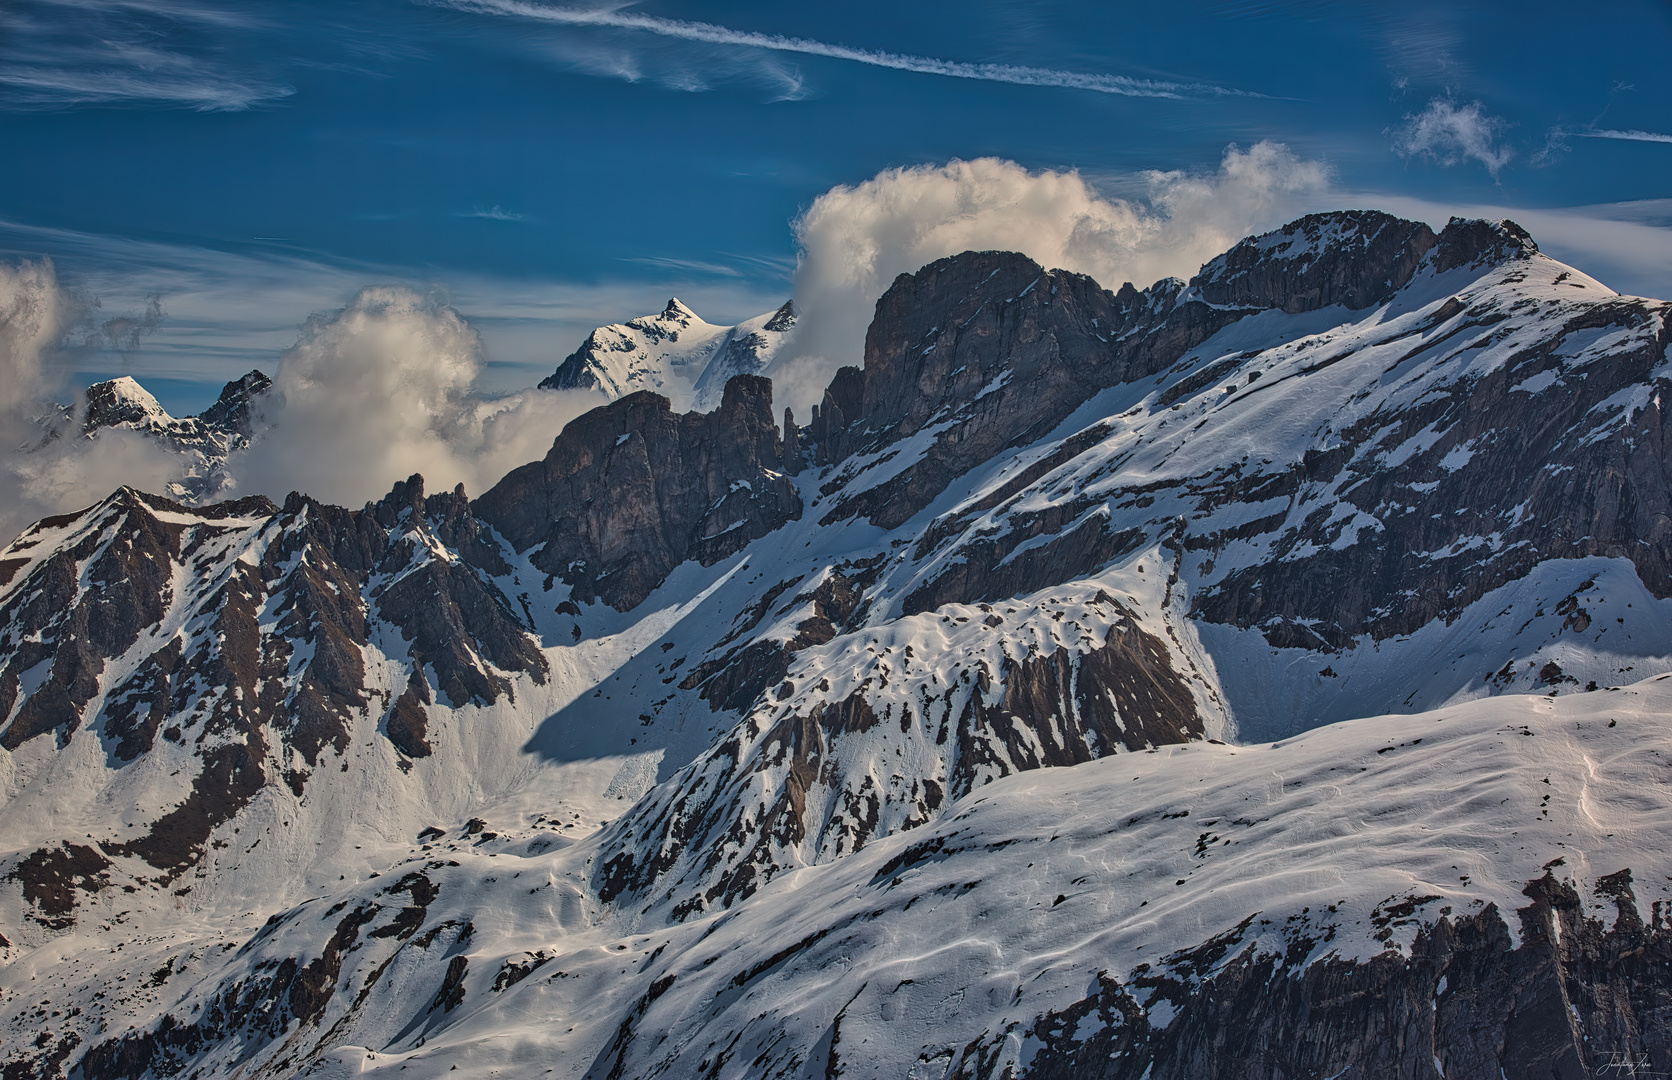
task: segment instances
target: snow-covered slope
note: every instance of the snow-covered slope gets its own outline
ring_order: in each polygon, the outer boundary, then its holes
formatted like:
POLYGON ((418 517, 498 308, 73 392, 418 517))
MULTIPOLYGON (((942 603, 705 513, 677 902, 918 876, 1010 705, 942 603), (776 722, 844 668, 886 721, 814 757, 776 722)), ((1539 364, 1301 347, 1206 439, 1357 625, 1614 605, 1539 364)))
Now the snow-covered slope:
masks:
POLYGON ((1620 296, 1551 259, 1510 223, 1455 222, 1444 231, 1361 211, 1315 216, 1238 246, 1194 279, 1115 291, 1006 253, 967 253, 901 278, 879 302, 862 367, 839 371, 809 424, 778 429, 766 379, 731 376, 714 411, 679 414, 664 397, 636 391, 568 425, 547 453, 472 502, 462 491, 425 497, 416 478, 358 512, 295 497, 193 509, 132 491, 27 532, 0 556, 0 965, 0 1063, 93 1076, 288 1076, 310 1068, 609 1075, 1141 1076, 1369 1074, 1522 1075, 1583 1045, 1661 1052, 1644 1021, 1665 993, 1658 863, 1618 806, 1661 828, 1660 683, 1607 691, 1672 667, 1672 510, 1661 394, 1672 388, 1666 303, 1620 296), (1644 925, 1591 912, 1640 891, 1644 925), (1052 861, 1069 834, 1091 854, 1052 861))
POLYGON ((1266 747, 1196 744, 1001 779, 950 806, 939 822, 793 876, 730 909, 676 925, 598 904, 586 885, 598 838, 575 843, 562 822, 534 818, 490 838, 455 827, 416 846, 381 879, 285 908, 249 938, 178 924, 135 944, 136 985, 109 987, 69 963, 30 964, 29 997, 139 1017, 142 1034, 114 1033, 91 1054, 88 1074, 282 1075, 311 1060, 310 1076, 950 1076, 1263 1077, 1273 1075, 1484 1076, 1586 1075, 1620 1053, 1658 1070, 1672 1060, 1672 1035, 1656 1021, 1666 990, 1672 868, 1660 839, 1672 825, 1672 691, 1666 678, 1557 700, 1515 695, 1419 715, 1353 720, 1266 747))
POLYGON ((614 399, 642 390, 651 390, 669 397, 679 406, 707 411, 719 405, 724 386, 734 375, 765 373, 797 320, 792 302, 733 326, 718 326, 706 322, 675 297, 661 313, 598 328, 539 385, 549 389, 595 389, 614 399))

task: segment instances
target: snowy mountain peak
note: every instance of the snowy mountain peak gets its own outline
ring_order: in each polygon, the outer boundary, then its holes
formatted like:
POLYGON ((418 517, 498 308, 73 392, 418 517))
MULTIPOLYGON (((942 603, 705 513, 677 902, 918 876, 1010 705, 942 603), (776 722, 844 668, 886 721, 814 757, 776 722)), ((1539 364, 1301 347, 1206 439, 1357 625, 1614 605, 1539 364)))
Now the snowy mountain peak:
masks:
POLYGON ((89 439, 106 430, 128 430, 152 437, 179 455, 182 466, 181 478, 168 485, 168 497, 190 504, 204 501, 226 492, 231 482, 224 469, 228 455, 247 445, 252 431, 253 417, 259 398, 272 386, 270 378, 258 370, 253 370, 225 384, 216 402, 197 416, 172 417, 155 397, 128 375, 90 385, 86 390, 82 429, 89 439))
POLYGON ((788 300, 761 326, 763 330, 775 333, 782 333, 787 331, 795 325, 798 315, 793 300, 788 300))
POLYGON ((671 297, 664 309, 657 318, 663 322, 674 322, 684 324, 692 322, 703 322, 695 312, 676 297, 671 297))
POLYGON ((651 390, 669 397, 677 407, 707 410, 719 406, 726 384, 736 375, 769 374, 770 365, 795 324, 795 310, 791 302, 731 327, 709 324, 675 297, 660 313, 598 328, 539 385, 546 389, 591 389, 616 399, 641 390, 651 390))
POLYGON ((90 385, 86 392, 86 411, 84 419, 84 431, 91 433, 101 428, 122 426, 150 430, 166 431, 175 421, 151 393, 129 375, 90 385))

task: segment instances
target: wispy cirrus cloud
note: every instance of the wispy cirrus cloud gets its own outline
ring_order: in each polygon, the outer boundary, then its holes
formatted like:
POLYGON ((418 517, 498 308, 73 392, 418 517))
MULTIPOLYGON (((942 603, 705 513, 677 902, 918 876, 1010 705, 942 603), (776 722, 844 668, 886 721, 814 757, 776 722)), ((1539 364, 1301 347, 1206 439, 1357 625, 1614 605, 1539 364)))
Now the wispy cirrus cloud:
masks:
POLYGON ((457 216, 490 220, 511 222, 525 220, 525 214, 507 210, 496 204, 489 208, 473 207, 470 211, 461 213, 457 216))
POLYGON ((1569 134, 1581 137, 1668 144, 1672 144, 1672 134, 1659 133, 1634 129, 1624 130, 1605 129, 1599 130, 1569 132, 1569 134))
POLYGON ((642 256, 638 257, 621 257, 619 261, 639 264, 682 273, 692 273, 730 277, 741 277, 743 272, 731 266, 704 261, 665 257, 642 256))
POLYGON ((293 88, 263 72, 263 65, 238 54, 250 35, 269 27, 263 16, 245 6, 180 0, 140 3, 129 0, 12 0, 6 6, 4 33, 0 33, 0 107, 19 109, 63 108, 81 105, 144 104, 201 111, 238 111, 291 96, 293 88))
POLYGON ((710 23, 677 20, 607 8, 576 8, 541 4, 523 0, 433 0, 442 5, 469 12, 531 19, 560 25, 637 31, 691 42, 823 57, 890 69, 980 81, 1072 89, 1122 96, 1157 98, 1178 98, 1212 96, 1260 96, 1246 91, 1211 84, 1135 78, 1121 75, 1078 72, 1021 65, 958 61, 882 50, 866 49, 804 38, 742 30, 710 23))
POLYGON ((1515 154, 1514 148, 1499 141, 1500 136, 1509 126, 1506 120, 1485 114, 1480 101, 1459 106, 1444 98, 1435 98, 1421 113, 1405 115, 1405 124, 1390 130, 1394 151, 1403 157, 1427 157, 1446 167, 1473 160, 1485 166, 1494 179, 1515 154))

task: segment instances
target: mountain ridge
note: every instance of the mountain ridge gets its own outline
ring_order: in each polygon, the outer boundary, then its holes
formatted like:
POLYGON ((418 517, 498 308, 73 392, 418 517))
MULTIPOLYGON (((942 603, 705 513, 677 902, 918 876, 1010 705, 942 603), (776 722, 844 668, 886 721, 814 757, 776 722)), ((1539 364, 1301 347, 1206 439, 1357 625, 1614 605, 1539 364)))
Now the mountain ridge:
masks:
MULTIPOLYGON (((665 397, 633 393, 570 423, 546 454, 474 501, 409 480, 357 512, 297 496, 196 508, 133 491, 35 526, 0 555, 0 817, 15 840, 0 862, 4 963, 41 977, 46 956, 115 934, 136 952, 48 974, 53 1005, 83 1010, 21 1049, 40 1019, 22 997, 0 997, 13 1065, 102 1076, 245 1073, 498 1069, 494 1037, 539 1047, 570 1075, 747 1074, 753 1059, 799 1076, 852 1068, 952 1076, 1131 1074, 1226 1075, 1297 1038, 1291 1072, 1445 1058, 1449 1075, 1567 1060, 1589 1042, 1666 1054, 1644 1021, 1664 981, 1624 957, 1664 952, 1654 855, 1641 844, 1664 813, 1654 787, 1618 844, 1585 815, 1588 753, 1619 764, 1657 739, 1658 683, 1608 690, 1672 666, 1672 613, 1658 500, 1668 491, 1658 394, 1672 385, 1667 303, 1623 297, 1543 255, 1518 226, 1455 220, 1442 231, 1367 211, 1313 216, 1237 245, 1194 278, 1116 290, 1003 253, 965 253, 899 277, 879 301, 862 368, 842 368, 807 426, 776 426, 767 379, 732 376, 717 411, 679 414, 665 397), (948 923, 951 976, 922 970, 884 994, 885 946, 864 936, 879 902, 904 939, 936 936, 893 891, 901 874, 942 866, 924 910, 999 910, 1037 852, 1058 799, 1092 835, 1154 819, 1167 841, 1108 840, 1099 896, 1122 903, 1108 860, 1151 859, 1156 895, 1212 896, 1156 862, 1209 866, 1260 766, 1200 806, 1187 770, 1149 784, 1147 764, 1254 754, 1224 739, 1261 740, 1392 708, 1421 713, 1318 728, 1297 789, 1328 790, 1341 761, 1365 762, 1346 805, 1403 822, 1396 759, 1425 776, 1469 759, 1431 731, 1461 715, 1482 760, 1528 781, 1505 792, 1536 845, 1478 851, 1458 886, 1412 879, 1375 896, 1396 864, 1321 888, 1365 930, 1331 932, 1308 890, 1139 931, 1156 947, 1140 956, 1091 944, 1083 970, 1042 949, 980 959, 978 923, 948 923), (1539 1017, 1586 998, 1585 956, 1606 968, 1635 1019, 1608 1019, 1589 1003, 1529 1057, 1504 1056, 1521 1022, 1475 990, 1441 1009, 1434 964, 1418 955, 1501 970, 1539 1017), (1297 1016, 1330 987, 1352 987, 1327 1032, 1364 1027, 1376 995, 1399 988, 1393 1025, 1488 1030, 1479 1046, 1391 1035, 1400 1058, 1342 1035, 1306 1042, 1297 1016), (952 978, 971 1006, 956 1047, 901 1019, 902 987, 952 978), (990 799, 1039 820, 961 847, 958 830, 990 799), (1262 1017, 1241 1043, 1207 1002, 1221 994, 1262 1017), (1559 872, 1564 827, 1611 862, 1559 872), (834 921, 768 931, 800 893, 834 921), (519 1017, 588 1016, 584 1034, 530 1034, 519 1017), (1011 1016, 1007 970, 1055 987, 1011 1016), (802 1017, 761 1010, 765 988, 819 1004, 802 1017), (743 961, 698 975, 710 934, 743 961), (826 979, 847 942, 871 977, 826 979), (131 976, 117 1006, 92 996, 118 973, 131 976)), ((1276 792, 1265 858, 1300 857, 1317 807, 1276 792)), ((1045 913, 1075 904, 1082 870, 1040 869, 1045 913)), ((1361 852, 1404 850, 1392 831, 1361 852)), ((1501 820, 1472 802, 1467 827, 1501 820)))

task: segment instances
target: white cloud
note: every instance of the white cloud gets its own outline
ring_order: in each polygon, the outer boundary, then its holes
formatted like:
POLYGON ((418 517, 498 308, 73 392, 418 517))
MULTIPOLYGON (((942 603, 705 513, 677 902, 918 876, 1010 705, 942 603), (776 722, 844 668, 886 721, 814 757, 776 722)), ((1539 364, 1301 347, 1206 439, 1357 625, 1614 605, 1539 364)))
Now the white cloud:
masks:
POLYGON ((46 352, 57 345, 73 321, 74 306, 69 296, 59 288, 54 267, 49 259, 37 261, 25 260, 14 266, 0 263, 0 409, 11 413, 40 400, 47 389, 48 379, 44 361, 46 352))
POLYGON ((278 499, 294 488, 327 501, 352 506, 383 495, 394 482, 418 471, 434 491, 462 482, 472 495, 479 494, 514 466, 541 457, 565 422, 601 402, 592 394, 527 391, 509 398, 487 399, 476 388, 483 366, 481 339, 458 312, 438 299, 398 285, 364 288, 346 308, 310 317, 295 345, 282 355, 261 419, 264 424, 250 448, 234 457, 230 469, 242 491, 260 491, 278 499))
POLYGON ((1019 251, 1048 267, 1087 273, 1111 290, 1128 280, 1142 288, 1165 276, 1189 277, 1205 262, 1253 230, 1280 223, 1320 198, 1328 188, 1328 170, 1321 162, 1300 160, 1283 145, 1264 141, 1245 151, 1232 146, 1214 173, 1148 172, 1140 176, 1147 197, 1134 201, 1103 197, 1078 172, 1029 171, 1016 163, 993 158, 890 170, 853 187, 840 186, 818 197, 795 226, 801 253, 794 290, 802 316, 790 352, 774 372, 779 405, 791 404, 803 418, 837 366, 861 363, 863 338, 877 299, 897 275, 965 250, 999 249, 1019 251))
MULTIPOLYGON (((1213 95, 1257 96, 1210 84, 1176 82, 995 63, 973 63, 846 46, 797 37, 738 30, 709 23, 668 19, 609 8, 573 8, 533 3, 526 0, 436 0, 465 11, 522 18, 562 25, 636 31, 697 43, 818 56, 891 69, 972 80, 1073 89, 1133 97, 1174 98, 1213 95)), ((798 77, 793 88, 797 97, 802 93, 798 77)))
POLYGON ((1508 125, 1505 120, 1485 114, 1478 101, 1459 107, 1447 100, 1436 98, 1420 114, 1406 115, 1404 124, 1391 131, 1394 151, 1404 157, 1427 157, 1446 167, 1473 160, 1483 164, 1494 178, 1514 156, 1514 149, 1497 141, 1508 125))
POLYGON ((205 111, 237 111, 292 95, 292 88, 263 74, 248 57, 222 58, 225 48, 253 31, 271 26, 262 17, 238 5, 186 2, 137 3, 126 0, 15 0, 7 5, 6 33, 0 35, 0 80, 7 108, 57 108, 74 105, 143 103, 205 111))
POLYGON ((1672 134, 1657 133, 1634 129, 1624 130, 1603 129, 1598 130, 1574 132, 1570 133, 1581 137, 1672 144, 1672 134))

